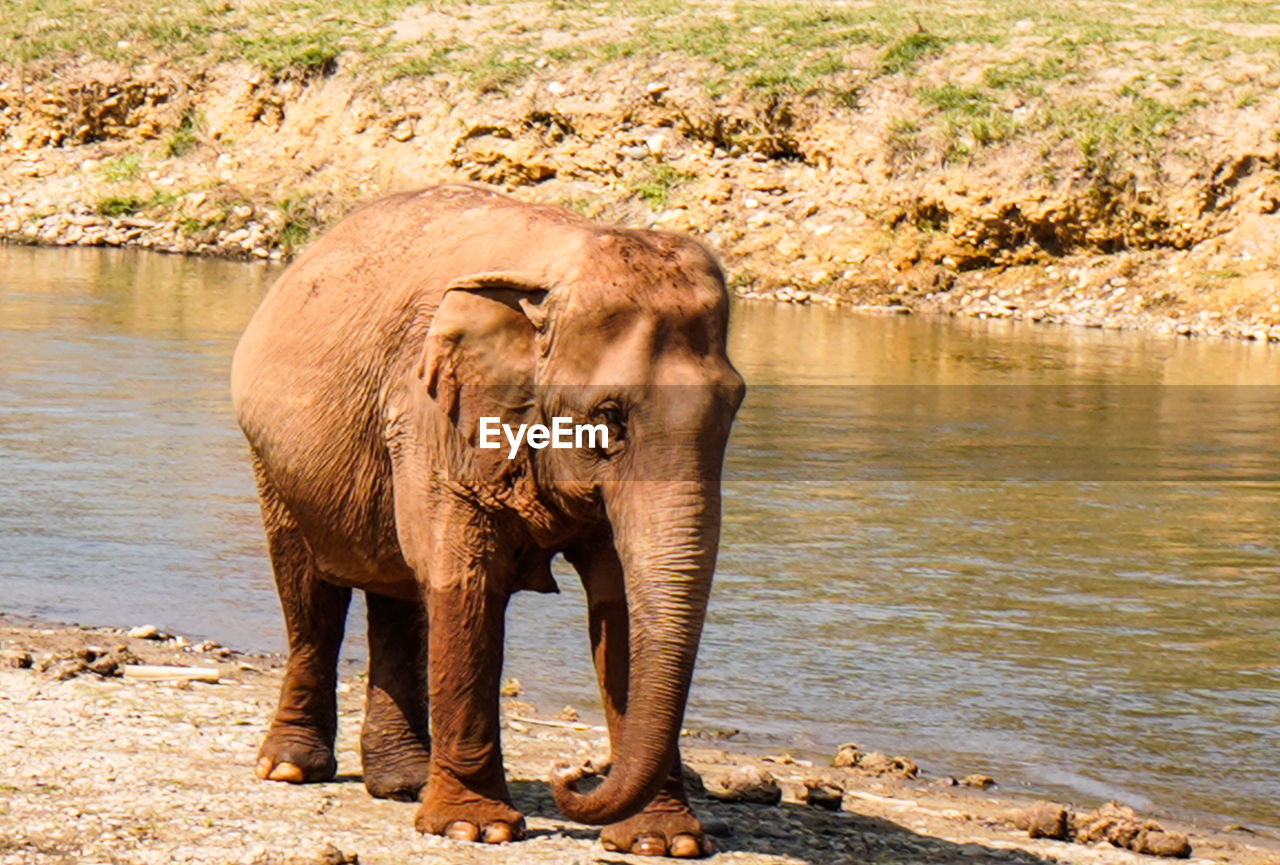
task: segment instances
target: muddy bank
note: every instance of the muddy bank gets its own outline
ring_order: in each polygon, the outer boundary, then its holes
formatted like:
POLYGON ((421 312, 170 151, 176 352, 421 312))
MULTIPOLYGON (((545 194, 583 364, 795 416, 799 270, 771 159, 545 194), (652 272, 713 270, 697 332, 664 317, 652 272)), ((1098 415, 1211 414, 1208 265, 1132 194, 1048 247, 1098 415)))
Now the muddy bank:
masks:
POLYGON ((943 30, 852 39, 827 57, 832 72, 807 86, 763 87, 745 71, 726 74, 727 62, 660 51, 583 59, 635 31, 635 21, 601 13, 594 29, 569 30, 553 4, 511 7, 408 7, 382 28, 390 49, 469 42, 498 47, 514 38, 550 47, 516 73, 486 76, 454 67, 379 66, 351 51, 323 63, 274 69, 215 56, 171 61, 159 47, 149 62, 79 58, 0 66, 0 238, 21 243, 135 246, 166 251, 283 260, 361 199, 432 183, 462 181, 494 185, 529 200, 559 203, 598 218, 692 232, 724 254, 736 291, 747 297, 838 304, 1280 342, 1280 68, 1247 34, 1211 53, 1174 55, 1159 41, 1081 42, 1029 20, 1011 22, 1001 44, 964 40, 943 30))
MULTIPOLYGON (((0 863, 115 862, 277 863, 420 862, 598 862, 607 857, 594 829, 566 822, 555 813, 544 777, 554 760, 601 760, 607 744, 600 726, 542 714, 515 698, 503 705, 506 762, 516 804, 529 816, 530 840, 493 849, 419 835, 412 829, 413 804, 374 800, 362 789, 357 748, 363 680, 347 669, 340 685, 339 777, 331 783, 295 787, 258 781, 253 774, 254 751, 274 706, 281 660, 139 631, 49 626, 0 617, 0 759, 6 770, 0 790, 0 863), (205 681, 176 681, 162 671, 140 674, 136 665, 199 668, 205 681)), ((1158 861, 1122 848, 1163 844, 1165 853, 1184 854, 1173 842, 1183 837, 1194 860, 1263 864, 1280 856, 1280 841, 1242 829, 1163 825, 1158 829, 1122 809, 1077 809, 1069 816, 1053 806, 1009 799, 985 789, 990 779, 937 779, 905 759, 842 750, 831 766, 813 766, 782 755, 762 757, 734 751, 707 737, 690 734, 683 744, 687 764, 705 790, 694 799, 720 851, 714 861, 753 863, 921 862, 1124 863, 1158 861)))

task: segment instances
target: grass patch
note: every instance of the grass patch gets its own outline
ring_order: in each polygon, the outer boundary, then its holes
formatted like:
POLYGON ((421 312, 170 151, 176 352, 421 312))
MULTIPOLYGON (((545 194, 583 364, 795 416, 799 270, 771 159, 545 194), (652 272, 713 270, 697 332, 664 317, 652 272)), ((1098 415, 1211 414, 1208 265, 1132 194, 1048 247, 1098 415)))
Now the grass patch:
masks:
POLYGON ((716 96, 739 86, 768 94, 805 93, 827 88, 849 71, 845 56, 850 49, 866 44, 881 44, 885 39, 868 10, 816 9, 811 5, 783 2, 759 4, 742 2, 734 4, 732 15, 685 13, 667 26, 646 27, 634 36, 602 45, 601 55, 605 60, 662 55, 681 55, 711 61, 724 72, 705 82, 709 92, 716 96))
POLYGON ((1104 101, 1090 100, 1075 100, 1060 107, 1051 107, 1046 110, 1042 123, 1048 128, 1056 130, 1062 139, 1073 139, 1078 146, 1088 169, 1100 169, 1123 154, 1152 153, 1161 137, 1168 132, 1182 114, 1182 110, 1140 93, 1127 86, 1116 95, 1121 98, 1104 101))
POLYGON ((984 71, 982 85, 994 90, 1023 90, 1072 74, 1078 62, 1110 53, 1168 54, 1161 67, 1189 57, 1202 61, 1248 51, 1264 58, 1280 55, 1280 38, 1232 34, 1221 25, 1274 22, 1274 4, 1226 0, 1152 0, 1139 11, 1117 0, 1101 0, 1092 6, 950 0, 914 7, 882 0, 843 6, 779 0, 550 0, 515 9, 499 0, 309 0, 168 0, 161 8, 149 0, 5 0, 0 20, 0 57, 11 63, 88 56, 129 64, 171 63, 189 69, 229 60, 247 60, 276 77, 312 77, 342 70, 396 76, 457 75, 479 90, 507 90, 536 71, 567 63, 597 64, 624 57, 664 62, 694 59, 707 65, 706 89, 713 94, 822 94, 840 104, 855 104, 858 81, 879 75, 910 75, 957 43, 1011 45, 1006 59, 984 71), (411 6, 458 20, 458 27, 435 27, 427 38, 396 38, 392 24, 411 6), (1034 36, 1034 46, 1017 41, 1034 36))
POLYGON ((199 143, 197 128, 199 121, 197 113, 194 109, 188 108, 183 114, 177 127, 165 140, 164 147, 166 155, 174 158, 181 157, 196 147, 199 143))
POLYGON ((293 252, 307 243, 323 226, 323 222, 318 213, 316 203, 310 195, 306 193, 287 197, 274 205, 286 220, 279 233, 280 242, 285 248, 286 252, 293 252))
POLYGON ((594 219, 599 217, 603 209, 603 204, 599 199, 584 197, 569 197, 558 202, 561 206, 589 219, 594 219))
POLYGON ((671 191, 679 184, 695 179, 695 175, 679 171, 664 163, 650 164, 647 174, 631 184, 632 192, 646 202, 651 209, 658 210, 665 209, 669 203, 671 191))
POLYGON ((304 78, 331 74, 336 71, 338 58, 342 50, 342 35, 331 30, 308 31, 304 30, 285 33, 275 33, 265 32, 239 35, 236 39, 241 55, 276 77, 295 74, 304 78))
POLYGON ((136 214, 146 206, 145 201, 136 195, 126 195, 124 196, 109 196, 99 201, 96 208, 97 214, 107 217, 118 217, 136 214))
POLYGON ((987 92, 978 88, 962 87, 948 83, 938 87, 922 87, 916 93, 918 100, 940 113, 944 147, 943 160, 949 162, 968 156, 975 148, 988 146, 1007 140, 1015 134, 1017 126, 1011 113, 997 106, 987 92))
POLYGON ((203 220, 189 216, 179 219, 178 224, 183 234, 188 236, 200 234, 208 230, 217 224, 218 220, 203 220))
POLYGON ((115 183, 122 182, 134 179, 139 175, 141 168, 141 158, 139 154, 130 153, 122 156, 106 160, 101 166, 99 170, 102 177, 106 182, 115 183))
POLYGON ((889 127, 886 143, 891 163, 896 167, 914 162, 923 154, 924 150, 920 141, 920 128, 917 123, 909 119, 900 117, 893 120, 889 127))
POLYGON ((983 85, 998 90, 1039 90, 1039 82, 1060 80, 1068 74, 1068 65, 1062 56, 1052 56, 1037 60, 1027 57, 1018 58, 1014 61, 987 67, 983 73, 983 85))
POLYGON ((920 61, 941 54, 946 44, 946 40, 931 33, 921 32, 907 35, 886 47, 880 54, 878 67, 880 74, 889 75, 912 72, 920 61))
POLYGON ((454 56, 461 46, 451 45, 433 45, 422 54, 417 54, 394 62, 388 71, 388 78, 409 77, 430 77, 438 74, 455 72, 459 65, 454 56))
POLYGON ((171 193, 155 190, 150 196, 144 197, 136 194, 114 195, 104 197, 97 204, 95 209, 98 214, 105 217, 118 217, 134 215, 154 207, 171 205, 176 201, 176 197, 171 193))
POLYGON ((919 89, 916 94, 923 104, 947 111, 951 111, 969 115, 977 114, 989 108, 991 101, 989 95, 977 88, 967 88, 948 83, 938 87, 924 87, 919 89))

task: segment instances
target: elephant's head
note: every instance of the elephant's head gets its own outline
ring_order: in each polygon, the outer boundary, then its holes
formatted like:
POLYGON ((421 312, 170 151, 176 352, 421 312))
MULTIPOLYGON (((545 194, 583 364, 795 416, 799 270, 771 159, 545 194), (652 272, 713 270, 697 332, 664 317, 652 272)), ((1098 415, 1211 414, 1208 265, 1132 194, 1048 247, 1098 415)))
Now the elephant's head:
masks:
POLYGON ((596 532, 607 526, 622 569, 630 626, 630 663, 621 740, 613 742, 614 768, 602 784, 587 795, 574 792, 565 778, 552 779, 556 801, 567 818, 604 824, 627 817, 648 803, 671 769, 711 585, 719 538, 721 465, 731 422, 746 388, 726 356, 728 301, 721 271, 711 255, 692 241, 666 233, 604 229, 575 222, 555 228, 556 257, 539 252, 523 257, 520 267, 469 275, 452 281, 432 322, 420 376, 465 445, 449 469, 459 477, 505 490, 530 489, 537 503, 499 491, 511 508, 525 511, 531 522, 547 521, 596 532), (563 417, 608 428, 608 446, 532 449, 525 445, 511 461, 505 437, 499 449, 479 449, 480 418, 497 416, 513 427, 563 417))

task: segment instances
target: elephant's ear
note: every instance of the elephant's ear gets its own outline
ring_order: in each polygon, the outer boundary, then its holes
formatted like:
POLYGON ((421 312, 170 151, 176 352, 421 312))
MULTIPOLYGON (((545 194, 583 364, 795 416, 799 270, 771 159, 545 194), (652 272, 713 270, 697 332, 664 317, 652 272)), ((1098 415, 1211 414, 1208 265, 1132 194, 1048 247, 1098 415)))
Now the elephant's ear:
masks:
MULTIPOLYGON (((541 303, 549 288, 537 278, 527 275, 501 272, 468 276, 449 283, 429 326, 418 377, 455 432, 474 448, 478 443, 480 417, 500 417, 503 423, 518 425, 527 422, 535 401, 533 388, 537 332, 543 326, 541 303)), ((507 447, 487 452, 506 461, 507 447)))

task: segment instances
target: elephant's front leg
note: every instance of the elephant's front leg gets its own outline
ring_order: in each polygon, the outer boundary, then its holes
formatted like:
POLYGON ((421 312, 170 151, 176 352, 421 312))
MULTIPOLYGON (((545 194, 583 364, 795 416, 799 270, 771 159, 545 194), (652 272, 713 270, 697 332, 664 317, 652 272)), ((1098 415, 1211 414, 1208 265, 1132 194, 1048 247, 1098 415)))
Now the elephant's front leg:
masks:
POLYGON ((442 574, 437 570, 427 595, 429 692, 432 740, 430 773, 414 823, 419 831, 463 840, 496 843, 520 839, 524 834, 524 817, 512 806, 500 755, 498 694, 507 596, 504 589, 488 584, 484 574, 462 573, 442 574))
MULTIPOLYGON (((592 650, 612 743, 622 741, 629 673, 629 618, 623 586, 622 567, 611 544, 602 544, 569 557, 582 575, 587 594, 592 650)), ((671 771, 655 797, 638 815, 602 828, 601 841, 606 849, 630 854, 693 858, 710 855, 714 848, 689 804, 681 772, 682 761, 677 750, 671 771)))

